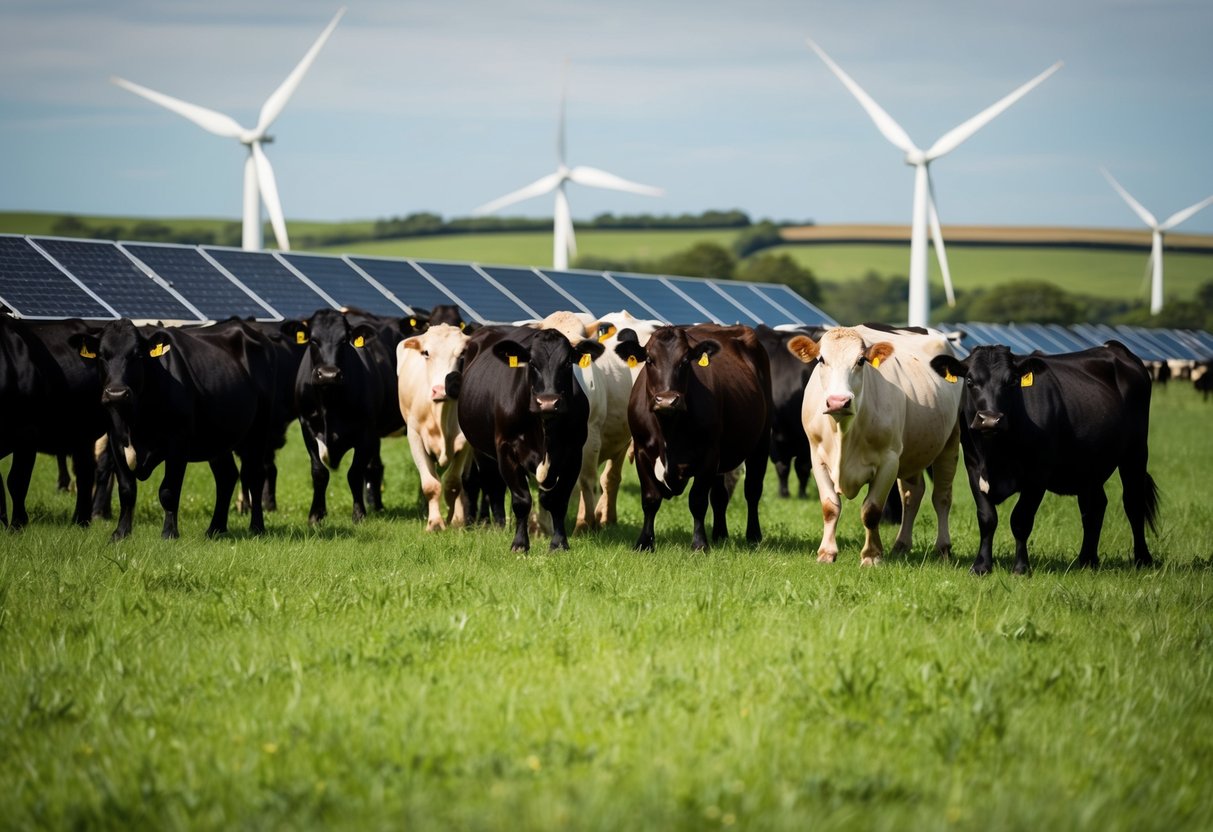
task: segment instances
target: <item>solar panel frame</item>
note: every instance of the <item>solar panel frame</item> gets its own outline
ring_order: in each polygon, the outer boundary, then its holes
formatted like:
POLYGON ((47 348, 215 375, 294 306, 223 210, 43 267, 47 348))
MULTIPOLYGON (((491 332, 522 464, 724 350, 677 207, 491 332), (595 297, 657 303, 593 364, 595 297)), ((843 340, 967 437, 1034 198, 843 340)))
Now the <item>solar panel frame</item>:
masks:
POLYGON ((318 287, 343 308, 356 308, 373 314, 384 315, 412 314, 412 310, 408 309, 392 295, 341 256, 309 253, 277 251, 273 254, 291 269, 318 287), (330 282, 331 274, 321 275, 316 268, 305 268, 306 264, 318 265, 319 263, 340 264, 357 282, 352 281, 353 294, 335 293, 339 286, 330 282))
POLYGON ((589 310, 585 309, 579 302, 533 267, 499 266, 479 265, 476 267, 535 313, 537 319, 541 319, 554 312, 561 311, 573 311, 589 314, 589 310), (532 290, 539 289, 538 295, 532 290))
POLYGON ((263 302, 261 298, 229 274, 218 268, 195 246, 167 243, 128 241, 121 241, 116 244, 128 257, 169 285, 199 311, 204 320, 219 320, 234 316, 243 318, 252 317, 261 321, 275 321, 283 319, 274 309, 263 302), (189 253, 198 258, 203 267, 214 274, 215 279, 246 298, 249 305, 243 309, 232 306, 216 309, 217 315, 211 315, 207 308, 200 304, 201 300, 195 293, 183 291, 181 275, 170 275, 164 267, 148 260, 149 250, 189 253))
POLYGON ((799 324, 814 326, 818 325, 831 326, 837 326, 838 322, 819 308, 807 301, 789 287, 782 284, 755 284, 757 291, 769 300, 779 305, 796 318, 799 324))
POLYGON ((591 315, 600 316, 625 309, 640 311, 646 316, 659 317, 647 304, 609 277, 608 273, 577 270, 556 270, 538 268, 538 272, 552 284, 577 301, 578 305, 591 315), (575 286, 567 285, 570 283, 580 284, 575 286), (557 278, 563 278, 563 283, 557 278))
POLYGON ((20 318, 54 320, 71 317, 87 320, 111 320, 121 317, 115 309, 53 260, 46 256, 29 237, 22 235, 0 234, 0 273, 8 273, 7 284, 0 280, 0 302, 20 318), (10 241, 12 255, 24 255, 26 264, 34 269, 21 278, 13 277, 16 271, 3 270, 5 259, 5 241, 10 241), (28 284, 30 289, 36 283, 40 289, 58 289, 52 296, 55 303, 48 303, 42 298, 34 298, 21 283, 28 284), (65 308, 64 301, 70 298, 80 306, 65 308), (47 286, 46 281, 54 281, 58 286, 47 286))
POLYGON ((1071 328, 1058 324, 1049 324, 1045 326, 1059 338, 1066 338, 1071 345, 1070 352, 1083 351, 1099 344, 1085 337, 1071 328))
POLYGON ((30 239, 43 254, 83 285, 89 286, 97 296, 105 299, 106 306, 113 309, 123 317, 140 320, 203 322, 206 316, 156 275, 131 258, 114 241, 30 235, 30 239), (148 288, 149 284, 160 290, 159 295, 148 288))
POLYGON ((713 281, 707 279, 662 275, 663 279, 675 286, 685 295, 712 315, 712 320, 719 324, 728 325, 739 323, 755 327, 760 321, 756 315, 716 287, 713 281))
POLYGON ((1168 359, 1191 361, 1199 360, 1204 354, 1190 341, 1182 337, 1179 331, 1170 329, 1160 330, 1152 330, 1154 337, 1168 351, 1168 359))
POLYGON ((488 277, 473 264, 447 261, 417 260, 413 263, 446 291, 462 299, 471 296, 477 297, 476 307, 468 307, 482 323, 504 323, 536 317, 534 310, 529 307, 488 277), (501 315, 502 311, 515 314, 501 315), (496 297, 486 292, 496 292, 496 297))
POLYGON ((414 313, 428 312, 436 305, 457 304, 463 317, 483 322, 468 309, 466 304, 419 269, 413 260, 362 255, 346 255, 346 260, 376 281, 414 313), (417 305, 410 304, 410 300, 420 301, 417 305), (418 297, 406 298, 405 294, 412 294, 418 297))
POLYGON ((285 319, 306 319, 327 304, 330 308, 339 309, 340 305, 316 285, 267 251, 254 251, 228 247, 200 246, 199 250, 220 269, 246 286, 285 319), (264 287, 257 284, 272 280, 278 284, 264 287), (273 289, 273 293, 267 292, 263 288, 273 289), (256 268, 250 272, 250 265, 256 268), (265 265, 271 266, 267 272, 265 265))
POLYGON ((1174 330, 1175 336, 1190 345, 1196 354, 1201 357, 1196 360, 1203 361, 1213 358, 1213 335, 1200 330, 1174 330))
POLYGON ((773 327, 785 324, 794 324, 799 323, 792 315, 771 302, 758 292, 753 284, 747 282, 721 281, 713 281, 713 286, 747 308, 759 318, 760 323, 773 327), (775 312, 776 316, 763 316, 759 317, 758 313, 764 305, 775 312))
POLYGON ((654 314, 655 318, 669 324, 688 324, 712 321, 713 317, 709 312, 660 276, 613 272, 607 271, 608 276, 643 302, 654 314), (660 298, 645 295, 653 290, 664 290, 665 296, 660 298))

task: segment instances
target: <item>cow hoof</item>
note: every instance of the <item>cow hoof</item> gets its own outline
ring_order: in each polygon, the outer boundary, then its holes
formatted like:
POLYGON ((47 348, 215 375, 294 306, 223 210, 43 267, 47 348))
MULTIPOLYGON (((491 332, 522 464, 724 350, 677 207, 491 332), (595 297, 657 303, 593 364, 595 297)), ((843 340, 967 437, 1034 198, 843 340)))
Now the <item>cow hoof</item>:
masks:
POLYGON ((975 562, 970 570, 971 574, 982 576, 988 575, 992 570, 992 565, 979 562, 975 562))
POLYGON ((227 533, 227 529, 219 527, 211 527, 206 530, 206 538, 211 539, 223 535, 227 533))
POLYGON ((445 524, 441 519, 436 521, 428 521, 426 528, 426 532, 437 532, 445 529, 445 524))
POLYGON ((1030 569, 1028 565, 1023 563, 1016 563, 1012 570, 1013 574, 1020 575, 1027 575, 1030 573, 1030 569))
POLYGON ((521 544, 513 544, 511 547, 511 552, 518 554, 526 554, 529 550, 529 544, 525 545, 521 544))
POLYGON ((863 557, 860 562, 861 567, 872 567, 879 566, 882 562, 882 558, 878 556, 876 557, 863 557))
POLYGON ((1141 557, 1136 557, 1134 561, 1134 566, 1139 569, 1152 568, 1154 565, 1154 559, 1148 554, 1141 557))
POLYGON ((646 540, 643 539, 636 542, 633 547, 633 551, 644 552, 655 552, 655 541, 650 539, 646 540))
POLYGON ((817 559, 819 563, 826 563, 831 564, 836 561, 837 553, 825 552, 819 552, 817 559))
POLYGON ((901 557, 906 555, 910 552, 911 548, 909 544, 904 544, 899 542, 894 544, 891 550, 891 557, 901 557))

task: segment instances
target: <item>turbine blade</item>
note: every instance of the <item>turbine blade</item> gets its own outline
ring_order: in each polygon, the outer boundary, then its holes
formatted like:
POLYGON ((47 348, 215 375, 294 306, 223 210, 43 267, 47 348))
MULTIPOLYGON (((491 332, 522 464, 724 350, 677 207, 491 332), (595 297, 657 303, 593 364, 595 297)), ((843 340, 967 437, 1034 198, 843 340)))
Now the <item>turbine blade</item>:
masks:
POLYGON ((561 183, 563 177, 558 173, 553 173, 541 178, 530 184, 506 195, 484 204, 473 210, 473 215, 481 215, 495 212, 509 205, 544 194, 548 193, 561 183))
POLYGON ((266 207, 279 249, 283 251, 289 251, 289 240, 272 168, 259 143, 255 140, 251 145, 252 157, 256 167, 258 181, 262 200, 266 207))
POLYGON ((273 122, 280 114, 343 15, 347 9, 342 6, 299 63, 283 82, 266 101, 261 110, 255 132, 256 138, 261 138, 273 122))
POLYGON ((576 166, 569 173, 569 179, 578 184, 592 187, 622 191, 655 197, 664 195, 664 189, 632 182, 602 170, 586 166, 576 166))
POLYGON ((208 131, 227 138, 240 138, 245 130, 229 116, 200 106, 191 104, 115 76, 109 79, 115 84, 182 116, 208 131))
POLYGON ((1100 168, 1103 175, 1120 195, 1126 203, 1137 215, 1142 221, 1153 229, 1158 226, 1156 218, 1129 194, 1111 174, 1104 168, 1100 168))
POLYGON ((812 40, 808 39, 808 44, 847 88, 860 104, 887 140, 907 154, 918 149, 903 129, 844 71, 812 40))
POLYGON ((950 152, 1062 67, 1063 62, 1059 61, 997 102, 947 133, 934 143, 927 151, 927 160, 932 160, 950 152))
POLYGON ((562 186, 556 190, 554 225, 556 232, 556 238, 567 253, 575 257, 577 251, 573 223, 571 217, 571 211, 565 190, 562 186))
POLYGON ((955 295, 937 211, 933 183, 928 171, 928 185, 929 189, 928 204, 928 212, 930 231, 941 273, 947 302, 950 307, 955 307, 955 295))
POLYGON ((1177 226, 1185 221, 1211 204, 1213 204, 1213 194, 1211 196, 1174 214, 1162 223, 1159 227, 1161 231, 1166 231, 1177 226))

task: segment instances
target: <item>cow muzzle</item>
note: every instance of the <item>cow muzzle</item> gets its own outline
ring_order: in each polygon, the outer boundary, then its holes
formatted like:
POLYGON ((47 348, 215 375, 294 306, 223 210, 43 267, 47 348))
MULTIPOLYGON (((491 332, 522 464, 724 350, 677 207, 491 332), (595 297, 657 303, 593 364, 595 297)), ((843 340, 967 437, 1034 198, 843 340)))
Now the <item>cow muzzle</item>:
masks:
POLYGON ((331 385, 340 384, 343 380, 343 373, 339 368, 329 365, 316 367, 313 373, 313 377, 316 384, 323 385, 331 385))
POLYGON ((537 394, 534 399, 537 410, 541 416, 546 417, 554 416, 564 412, 565 407, 563 397, 553 394, 537 394))
POLYGON ((112 385, 104 388, 102 394, 101 400, 103 405, 112 405, 129 403, 133 396, 131 388, 124 385, 112 385))
POLYGON ((826 401, 826 406, 824 413, 834 416, 844 416, 853 414, 852 405, 854 398, 853 394, 837 394, 827 396, 826 401))
POLYGON ((437 403, 445 402, 448 398, 446 388, 444 384, 432 385, 431 392, 431 398, 432 402, 437 403))
POLYGON ((654 395, 653 401, 653 410, 656 412, 681 412, 686 410, 685 399, 682 394, 675 391, 665 391, 654 395))
POLYGON ((1004 414, 994 411, 982 410, 977 412, 970 425, 971 430, 982 432, 995 432, 1005 430, 1006 426, 1004 414))

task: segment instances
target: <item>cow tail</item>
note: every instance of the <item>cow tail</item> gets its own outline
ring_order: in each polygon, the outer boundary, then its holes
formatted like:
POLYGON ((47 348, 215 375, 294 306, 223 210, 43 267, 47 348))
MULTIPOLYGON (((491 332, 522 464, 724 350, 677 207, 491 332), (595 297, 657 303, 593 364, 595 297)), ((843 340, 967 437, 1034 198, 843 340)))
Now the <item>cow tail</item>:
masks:
POLYGON ((1145 476, 1144 501, 1144 515, 1145 521, 1153 533, 1157 534, 1157 522, 1160 497, 1158 488, 1152 476, 1147 472, 1145 476))

